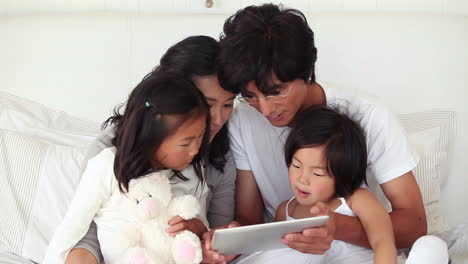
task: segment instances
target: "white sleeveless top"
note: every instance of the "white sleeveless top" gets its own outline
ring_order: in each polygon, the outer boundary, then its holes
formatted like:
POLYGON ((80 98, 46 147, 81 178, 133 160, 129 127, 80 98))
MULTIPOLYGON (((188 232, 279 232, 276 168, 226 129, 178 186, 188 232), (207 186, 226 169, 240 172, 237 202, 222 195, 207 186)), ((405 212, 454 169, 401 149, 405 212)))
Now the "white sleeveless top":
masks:
MULTIPOLYGON (((324 264, 328 263, 339 264, 370 264, 374 263, 374 255, 372 250, 345 242, 337 240, 333 240, 331 247, 324 255, 319 255, 303 253, 289 248, 285 248, 274 250, 253 253, 249 255, 242 255, 230 263, 232 264, 282 264, 286 263, 303 264, 324 264)), ((348 205, 344 198, 340 197, 341 205, 334 211, 337 213, 350 216, 355 217, 354 213, 348 205)), ((289 203, 296 197, 292 197, 288 202, 285 209, 286 211, 286 221, 294 220, 295 218, 289 216, 288 211, 289 203)))
MULTIPOLYGON (((346 215, 354 217, 356 216, 349 206, 348 205, 345 199, 346 198, 340 197, 341 205, 337 208, 336 208, 334 212, 344 215, 346 215)), ((286 221, 295 220, 295 218, 291 217, 288 212, 288 207, 291 201, 295 199, 294 195, 288 202, 285 209, 286 211, 286 221)))

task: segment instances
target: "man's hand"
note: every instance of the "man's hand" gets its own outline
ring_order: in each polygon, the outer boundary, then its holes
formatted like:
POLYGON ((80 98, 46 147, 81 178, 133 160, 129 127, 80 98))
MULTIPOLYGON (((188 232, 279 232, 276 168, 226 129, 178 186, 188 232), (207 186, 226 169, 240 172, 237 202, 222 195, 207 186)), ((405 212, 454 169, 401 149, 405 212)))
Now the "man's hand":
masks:
POLYGON ((328 215, 329 219, 324 227, 320 227, 305 229, 300 233, 295 233, 287 234, 282 240, 283 243, 289 247, 304 253, 317 254, 321 255, 325 253, 331 246, 332 241, 334 240, 334 236, 336 228, 334 215, 335 213, 331 212, 325 204, 320 202, 315 205, 311 207, 310 212, 312 216, 317 216, 328 215))
POLYGON ((170 219, 168 223, 170 227, 166 229, 166 230, 172 238, 173 237, 179 233, 185 230, 191 231, 199 237, 201 237, 203 233, 207 231, 207 229, 201 220, 197 218, 193 218, 188 220, 185 220, 179 216, 176 216, 171 219, 170 219))
POLYGON ((220 229, 236 227, 240 226, 241 225, 237 222, 233 221, 228 225, 223 226, 212 229, 208 232, 205 232, 202 237, 202 243, 203 259, 202 263, 217 264, 223 263, 224 264, 232 260, 238 256, 225 256, 219 253, 212 249, 211 248, 211 244, 214 232, 216 229, 220 229))

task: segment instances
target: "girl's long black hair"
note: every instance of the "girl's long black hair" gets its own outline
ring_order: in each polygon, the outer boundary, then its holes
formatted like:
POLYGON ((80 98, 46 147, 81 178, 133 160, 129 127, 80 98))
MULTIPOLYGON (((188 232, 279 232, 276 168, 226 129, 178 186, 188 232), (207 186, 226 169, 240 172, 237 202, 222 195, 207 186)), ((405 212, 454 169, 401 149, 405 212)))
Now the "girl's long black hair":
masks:
MULTIPOLYGON (((201 162, 209 140, 210 115, 209 108, 202 94, 191 81, 169 72, 156 71, 146 75, 130 94, 127 102, 115 108, 113 116, 106 120, 103 126, 112 125, 116 134, 111 143, 117 148, 114 164, 114 172, 121 191, 126 192, 130 181, 157 169, 163 168, 154 158, 155 153, 165 138, 172 133, 187 120, 201 116, 206 116, 206 129, 200 151, 192 161, 195 171, 202 185, 204 181, 201 162), (168 122, 169 116, 172 122, 168 122)), ((174 175, 182 179, 187 180, 180 172, 174 170, 174 175)))

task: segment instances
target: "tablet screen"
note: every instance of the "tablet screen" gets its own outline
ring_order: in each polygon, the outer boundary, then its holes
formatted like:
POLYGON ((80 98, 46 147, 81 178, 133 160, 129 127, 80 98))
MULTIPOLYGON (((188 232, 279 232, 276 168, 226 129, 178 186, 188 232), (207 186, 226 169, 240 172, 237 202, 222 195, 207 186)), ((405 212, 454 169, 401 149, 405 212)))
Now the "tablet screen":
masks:
POLYGON ((288 247, 281 242, 281 238, 288 233, 300 232, 304 229, 314 227, 324 226, 328 220, 328 216, 317 216, 319 217, 314 217, 278 222, 230 228, 215 230, 212 243, 212 248, 225 255, 235 255, 288 247))

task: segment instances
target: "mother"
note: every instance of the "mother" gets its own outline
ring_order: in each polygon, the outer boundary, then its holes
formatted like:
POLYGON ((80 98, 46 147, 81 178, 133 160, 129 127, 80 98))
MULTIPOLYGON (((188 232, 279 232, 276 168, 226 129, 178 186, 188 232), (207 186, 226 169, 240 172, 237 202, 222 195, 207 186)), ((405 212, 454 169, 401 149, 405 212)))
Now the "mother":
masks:
MULTIPOLYGON (((207 203, 207 218, 211 227, 215 227, 228 224, 234 219, 235 165, 229 150, 229 141, 227 135, 226 121, 231 117, 235 95, 239 91, 225 90, 220 86, 216 73, 217 69, 215 61, 219 51, 219 44, 215 39, 205 36, 194 36, 184 39, 173 46, 162 56, 159 66, 152 71, 169 71, 178 74, 184 78, 190 78, 204 95, 210 107, 211 116, 209 161, 206 167, 207 184, 209 188, 207 203)), ((83 263, 104 263, 97 238, 96 228, 93 222, 85 237, 70 252, 66 260, 66 264, 83 263)), ((97 154, 103 149, 111 145, 111 140, 113 136, 111 131, 105 131, 96 141, 88 153, 88 159, 97 154)), ((178 229, 177 225, 201 225, 200 221, 170 223, 174 229, 178 229)))

